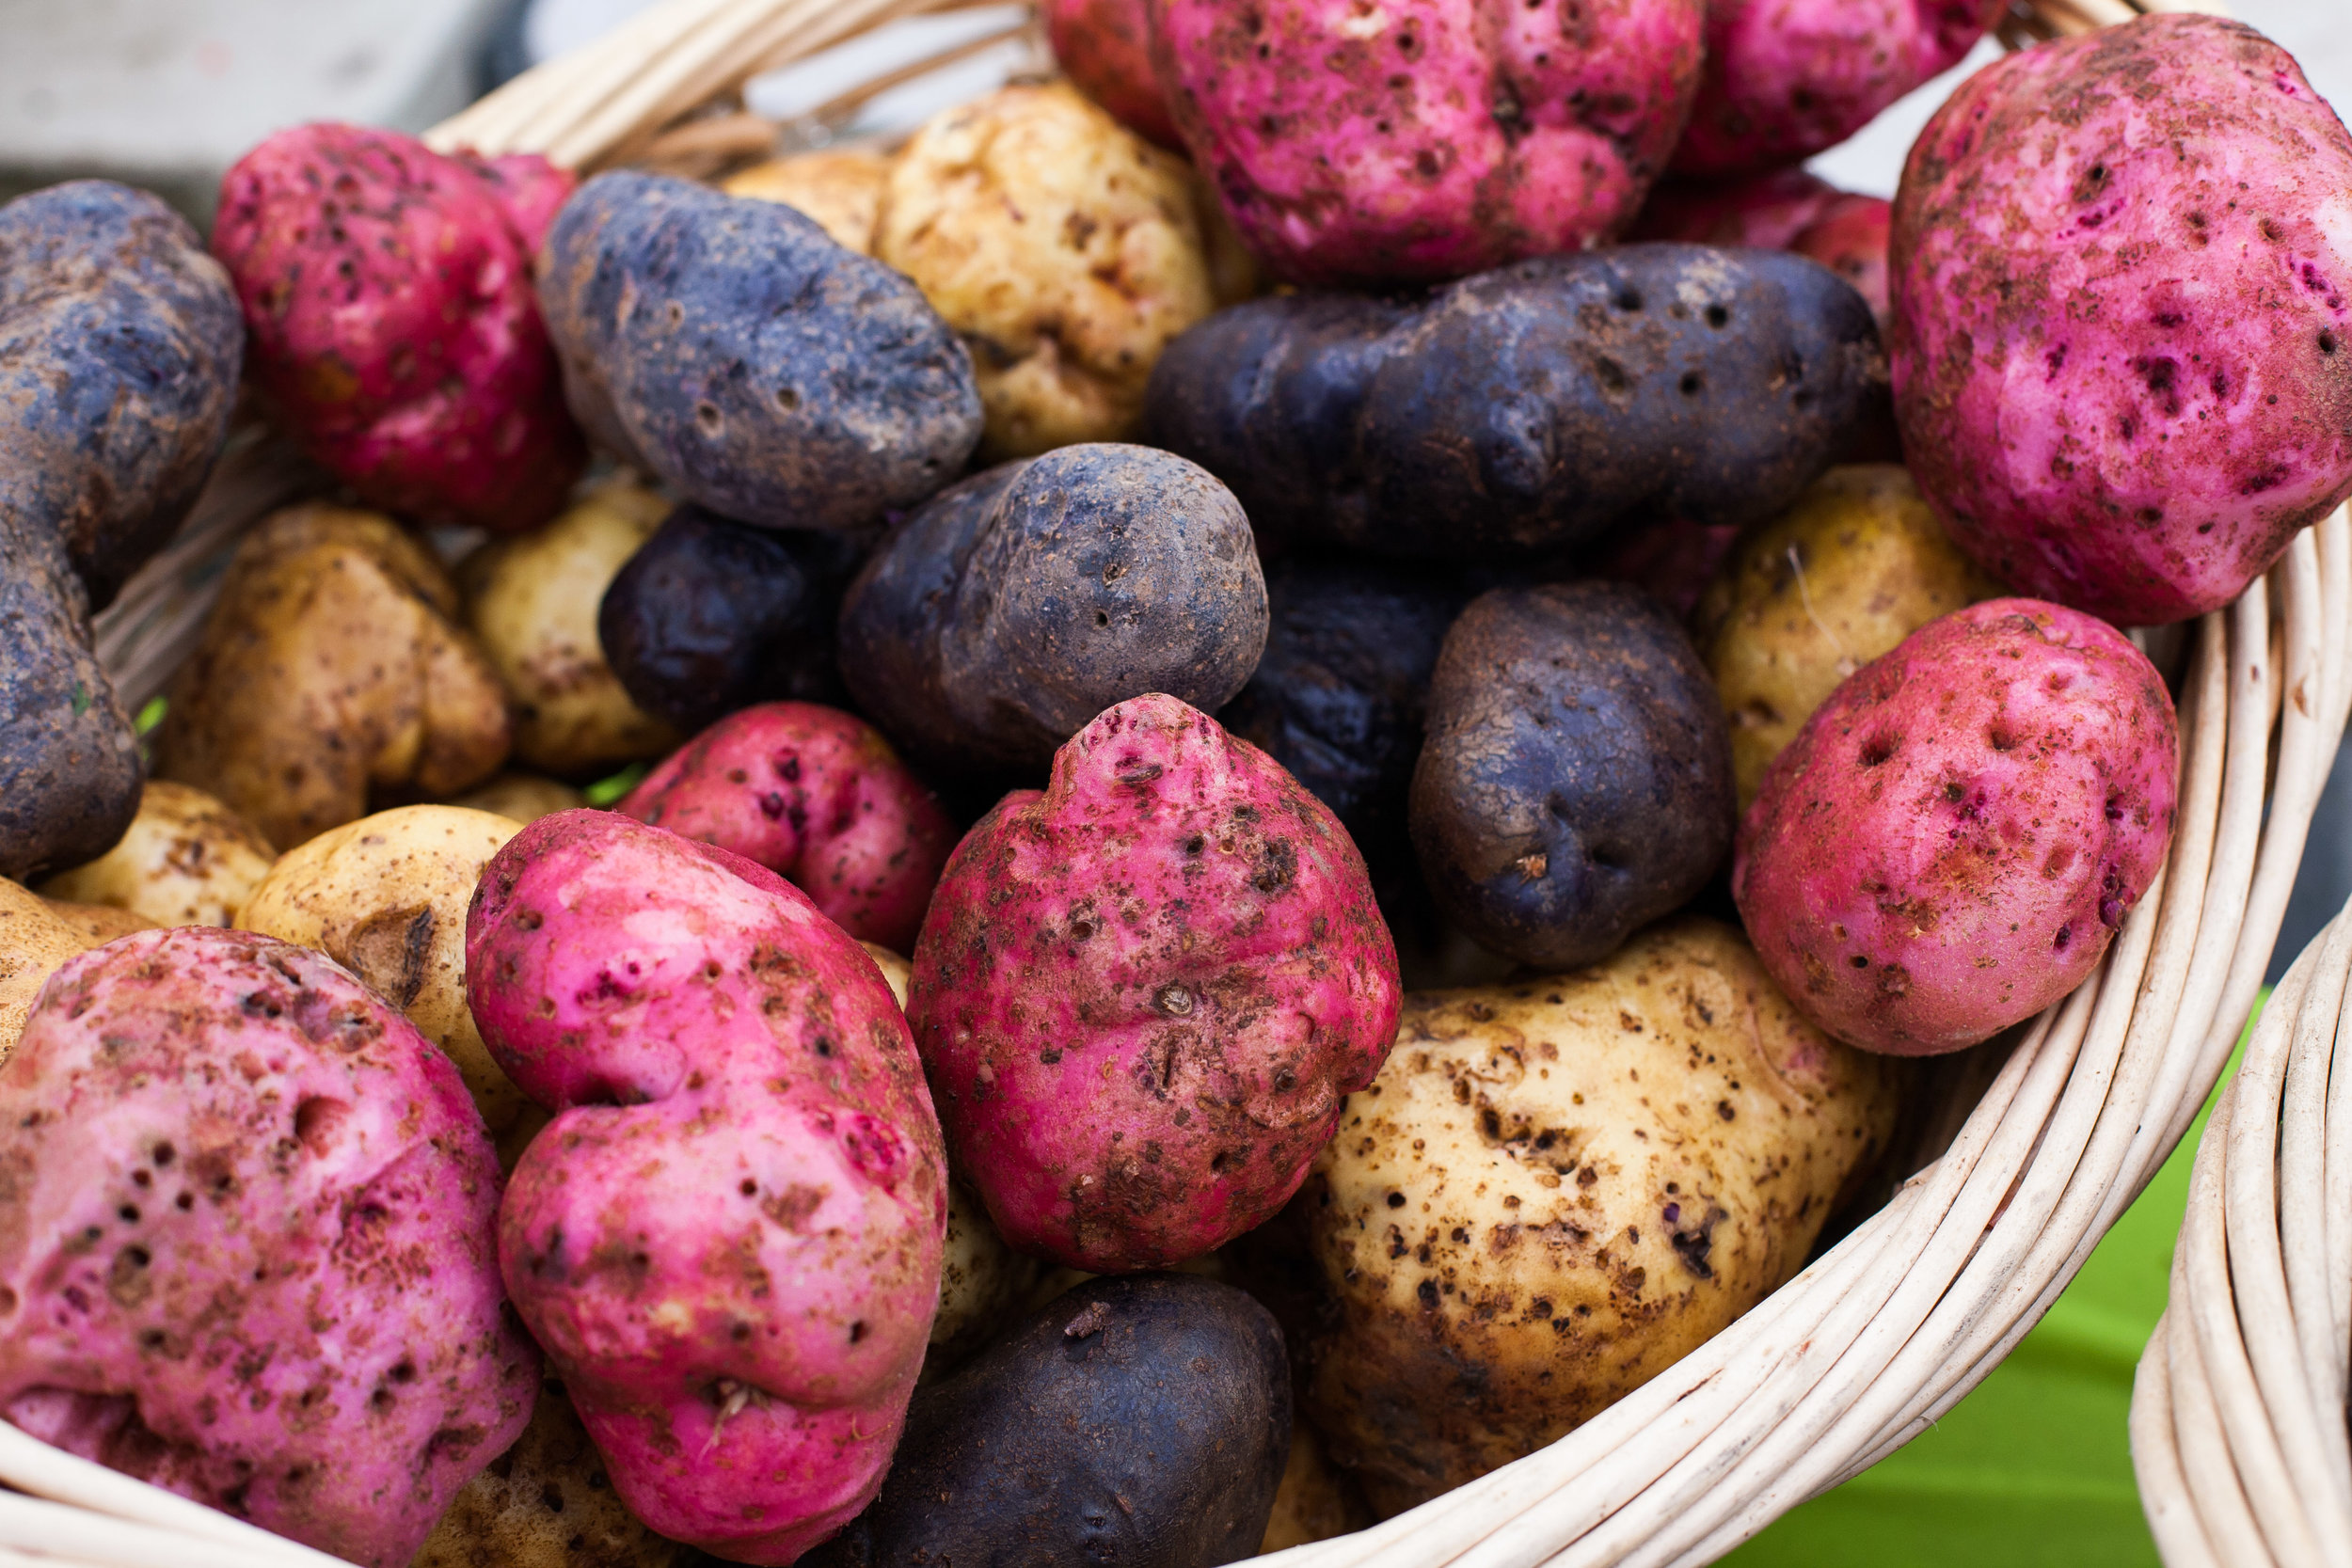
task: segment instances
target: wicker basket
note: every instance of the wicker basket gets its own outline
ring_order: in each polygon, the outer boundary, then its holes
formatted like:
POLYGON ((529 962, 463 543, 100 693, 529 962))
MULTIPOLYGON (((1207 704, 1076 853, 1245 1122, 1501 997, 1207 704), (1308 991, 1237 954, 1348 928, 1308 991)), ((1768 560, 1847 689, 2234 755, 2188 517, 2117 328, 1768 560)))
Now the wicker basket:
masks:
POLYGON ((2139 1363, 2131 1413, 2132 1454, 2160 1556, 2173 1568, 2352 1563, 2352 1449, 2344 1414, 2352 1354, 2352 1038, 2345 1036, 2347 983, 2352 981, 2352 910, 2346 911, 2301 955, 2279 986, 2250 1037, 2238 1074, 2217 1102, 2197 1152, 2186 1215, 2172 1264, 2169 1305, 2139 1363))
MULTIPOLYGON (((1889 1203, 1788 1285, 1691 1355, 1553 1446, 1364 1532, 1281 1553, 1279 1568, 1534 1568, 1535 1563, 1675 1565, 1710 1561, 1794 1505, 1858 1473, 1908 1440, 1975 1387, 2040 1318, 2177 1142, 2210 1091, 2257 996, 2316 802, 2352 705, 2352 518, 2341 511, 2300 537, 2266 579, 2193 626, 2182 689, 2183 782, 2171 856, 2090 980, 2030 1026, 2005 1057, 1979 1051, 1938 1066, 1976 1107, 1889 1203)), ((773 144, 775 127, 749 124, 731 102, 746 77, 901 16, 960 8, 973 0, 670 0, 602 42, 525 75, 432 134, 440 144, 545 151, 574 166, 710 159, 773 144)), ((0 1481, 29 1496, 0 1492, 0 1563, 319 1565, 332 1560, 0 1428, 0 1481)), ((272 439, 247 435, 226 462, 186 533, 103 619, 102 647, 130 703, 145 701, 186 651, 224 546, 270 505, 319 482, 272 439)), ((2128 19, 2124 0, 2035 0, 2002 24, 2012 44, 2128 19)), ((2352 937, 2338 937, 2333 995, 2341 997, 2352 937)), ((2342 1387, 2344 1333, 2336 1330, 2331 1374, 2342 1387)))

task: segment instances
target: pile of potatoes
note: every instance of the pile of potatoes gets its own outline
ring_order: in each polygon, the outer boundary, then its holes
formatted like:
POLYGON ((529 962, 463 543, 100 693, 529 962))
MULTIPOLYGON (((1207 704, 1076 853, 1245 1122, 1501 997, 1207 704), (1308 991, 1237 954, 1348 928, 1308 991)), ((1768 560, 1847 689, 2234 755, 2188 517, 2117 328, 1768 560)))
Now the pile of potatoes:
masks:
POLYGON ((1365 1527, 1549 1444, 1736 1320, 1914 1168, 1919 1056, 1992 1041, 2081 984, 2154 879, 2173 831, 2179 736, 2167 679, 2123 631, 2223 605, 2352 487, 2352 260, 2326 204, 2352 186, 2352 139, 2276 46, 2233 23, 2158 16, 1989 67, 1926 130, 1892 205, 1834 192, 1797 166, 1968 48, 1986 22, 1973 3, 1527 4, 1501 25, 1467 1, 1055 0, 1046 20, 1068 74, 949 108, 901 145, 778 155, 708 182, 436 152, 402 135, 332 123, 280 132, 230 172, 210 246, 148 197, 89 182, 0 205, 0 1418, 54 1444, 365 1565, 1023 1562, 1201 1568, 1365 1527), (239 382, 334 483, 246 533, 151 734, 137 733, 92 654, 89 616, 179 524, 219 451, 239 382))

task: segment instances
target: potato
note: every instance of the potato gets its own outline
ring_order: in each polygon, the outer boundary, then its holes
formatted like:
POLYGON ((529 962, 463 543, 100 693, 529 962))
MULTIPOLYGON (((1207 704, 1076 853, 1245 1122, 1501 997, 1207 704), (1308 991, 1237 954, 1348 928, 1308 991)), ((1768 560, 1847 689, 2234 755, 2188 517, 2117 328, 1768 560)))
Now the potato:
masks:
POLYGON ((566 399, 597 442, 715 513, 760 527, 860 529, 927 497, 958 475, 980 436, 981 409, 968 353, 906 277, 834 244, 813 220, 774 202, 735 198, 682 180, 619 169, 591 178, 559 214, 540 255, 539 297, 564 368, 566 399))
POLYGON ((48 977, 67 960, 102 943, 97 934, 60 909, 15 882, 0 879, 0 1066, 8 1062, 36 999, 48 977))
POLYGON ((1095 719, 1057 754, 1049 790, 1012 792, 959 844, 935 892, 914 951, 908 1014, 960 1172, 977 1188, 1004 1238, 1020 1251, 1097 1273, 1160 1267, 1210 1251, 1271 1217, 1296 1188, 1344 1093, 1370 1081, 1390 1042, 1399 988, 1393 944, 1375 908, 1362 860, 1328 811, 1262 752, 1225 735, 1209 717, 1156 692, 1120 704, 1095 719))
POLYGON ((1303 293, 1255 301, 1218 313, 1168 345, 1151 379, 1144 439, 1195 460, 1232 487, 1258 530, 1395 555, 1484 561, 1524 560, 1598 541, 1613 531, 1666 516, 1733 525, 1772 514, 1795 499, 1883 402, 1883 362, 1867 303, 1825 268, 1791 255, 1660 244, 1540 259, 1461 281, 1422 298, 1303 293))
POLYGON ((1844 194, 1801 166, 1787 166, 1747 178, 1721 180, 1666 179, 1654 189, 1627 237, 1633 241, 1677 241, 1712 245, 1784 249, 1844 194))
POLYGON ((1313 1348, 1307 1408, 1335 1459, 1354 1469, 1375 1510, 1388 1516, 1550 1443, 1677 1360, 1796 1273, 1845 1188, 1892 1136, 1897 1097, 1892 1066, 1831 1042, 1788 1005, 1737 931, 1708 920, 1685 919, 1647 930, 1599 967, 1507 986, 1410 995, 1390 1063, 1370 1089, 1347 1097, 1339 1129, 1295 1204, 1338 1317, 1313 1348))
POLYGON ((1042 1267, 1037 1260, 1013 1252, 1002 1240, 980 1199, 962 1181, 951 1181, 938 1311, 932 1322, 922 1378, 927 1385, 949 1374, 996 1334, 1009 1316, 1025 1303, 1036 1287, 1042 1267))
POLYGON ((488 866, 468 918, 467 969, 472 1014, 501 1067, 556 1117, 518 1160, 501 1204, 501 1265, 516 1309, 563 1379, 623 1501, 656 1532, 743 1562, 787 1564, 841 1526, 874 1495, 897 1440, 939 1298, 947 1176, 939 1131, 908 1029, 874 962, 792 886, 754 863, 611 813, 585 810, 542 818, 513 838, 488 866))
POLYGON ((235 912, 271 867, 276 854, 261 832, 210 794, 188 785, 158 779, 143 785, 137 815, 119 843, 103 857, 43 881, 40 891, 49 898, 112 907, 135 913, 151 926, 231 926, 235 912))
POLYGON ((1047 0, 1042 8, 1049 43, 1057 62, 1076 86, 1132 132, 1162 147, 1181 150, 1182 141, 1154 72, 1150 52, 1149 0, 1047 0))
POLYGON ((1168 340, 1209 314, 1216 304, 1190 171, 1181 159, 1146 144, 1065 83, 1011 87, 940 114, 920 130, 891 166, 873 254, 908 275, 971 348, 986 420, 980 453, 988 462, 1030 455, 1076 442, 1126 440, 1135 434, 1151 369, 1168 340))
POLYGON ((2059 1001, 2085 980, 2163 862, 2175 821, 2178 721, 2161 676, 2137 647, 2103 621, 2041 601, 1998 597, 1935 619, 1839 685, 1771 765, 1740 826, 1730 887, 1766 968, 1811 1021, 1851 1045, 1906 1055, 1933 1054, 1975 1044, 2059 1001))
POLYGON ((1036 773, 1081 726, 1120 700, 1158 691, 1212 711, 1234 697, 1256 666, 1267 637, 1267 597, 1249 524, 1230 491, 1194 465, 1163 451, 1120 444, 1085 444, 990 470, 951 488, 900 524, 855 578, 842 605, 839 664, 860 708, 917 762, 962 772, 1036 773))
POLYGON ((912 976, 911 965, 907 959, 896 952, 873 942, 861 940, 858 943, 881 971, 885 983, 901 1010, 905 1007, 912 976))
POLYGON ((911 1568, 938 1563, 1021 1563, 1033 1568, 1208 1568, 1250 1555, 1264 1532, 1291 1429, 1291 1395, 1280 1331, 1269 1314, 1240 1291, 1186 1275, 1161 1275, 1090 1281, 1041 1309, 948 1379, 917 1393, 899 1451, 879 1497, 839 1535, 804 1560, 811 1568, 911 1568))
POLYGON ((1445 915, 1483 944, 1527 964, 1558 968, 1597 961, 1638 927, 1678 908, 1704 888, 1730 847, 1736 818, 1726 721, 1703 665, 1679 626, 1652 598, 1619 584, 1590 582, 1491 591, 1471 603, 1448 632, 1428 696, 1427 739, 1412 778, 1410 831, 1432 897, 1445 915))
POLYGON ((105 182, 82 180, 0 203, 0 876, 26 879, 104 854, 135 816, 142 772, 136 735, 92 648, 88 617, 173 533, 188 513, 228 435, 243 338, 234 294, 186 223, 153 197, 105 182))
POLYGON ((1894 315, 1889 343, 1903 447, 1919 485, 1963 549, 2012 588, 2128 626, 2174 622, 2228 604, 2280 556, 2295 534, 2352 495, 2352 136, 2285 52, 2244 25, 2203 15, 2156 15, 2010 55, 1966 80, 1915 142, 1896 200, 1889 261, 1894 315))
POLYGON ((1330 1462, 1312 1429, 1301 1422, 1293 1428, 1289 1451, 1269 1520, 1257 1550, 1260 1555, 1331 1539, 1366 1528, 1374 1521, 1355 1481, 1330 1462))
POLYGON ((97 946, 132 932, 155 928, 156 923, 127 910, 103 905, 76 903, 43 897, 41 901, 52 913, 80 935, 89 946, 97 946))
POLYGON ((609 583, 660 525, 670 506, 657 495, 625 480, 604 484, 537 531, 492 542, 466 559, 457 576, 465 602, 465 622, 510 695, 514 718, 512 755, 524 766, 551 774, 592 777, 628 762, 661 754, 679 744, 677 732, 635 705, 609 665, 598 641, 597 616, 609 583))
POLYGON ((1235 7, 1225 0, 1151 0, 1152 45, 1159 84, 1178 127, 1248 245, 1285 281, 1322 285, 1371 285, 1451 278, 1533 256, 1580 250, 1620 231, 1664 164, 1699 81, 1704 0, 1532 0, 1504 11, 1468 0, 1393 0, 1370 10, 1293 0, 1235 7))
POLYGON ((451 805, 500 815, 523 825, 560 811, 578 809, 586 802, 580 791, 571 785, 536 775, 512 770, 499 773, 485 783, 446 802, 451 805))
POLYGON ((333 829, 286 852, 262 881, 236 916, 239 927, 312 949, 336 960, 398 1009, 456 1065, 493 1139, 504 1141, 526 1113, 527 1101, 491 1056, 468 1008, 465 943, 467 913, 485 866, 522 826, 504 816, 452 805, 417 805, 382 812, 333 829))
POLYGON ((1675 147, 1671 166, 1679 174, 1715 177, 1751 173, 1794 164, 1848 139, 1902 95, 1962 61, 2003 8, 1999 0, 1708 0, 1704 69, 1688 125, 1675 147))
POLYGON ((1892 320, 1887 269, 1893 206, 1883 198, 1858 194, 1842 194, 1827 205, 1821 214, 1792 239, 1788 248, 1821 263, 1846 279, 1870 307, 1874 319, 1883 333, 1892 320))
POLYGON ((1767 766, 1838 684, 1931 620, 2002 591, 1951 543, 1904 469, 1896 465, 1858 465, 1832 469, 1785 514, 1741 537, 1700 605, 1695 637, 1730 721, 1731 758, 1740 811, 1753 801, 1767 766))
POLYGON ((859 255, 873 255, 875 233, 892 160, 879 152, 857 148, 811 151, 770 159, 734 174, 720 183, 729 197, 761 199, 789 205, 816 222, 834 243, 859 255))
POLYGON ((739 709, 776 699, 840 705, 845 693, 834 656, 841 594, 871 548, 870 538, 813 531, 755 529, 689 504, 675 510, 612 580, 598 613, 597 635, 612 671, 640 707, 686 733, 694 733, 739 709))
POLYGON ((564 409, 558 366, 532 286, 535 226, 571 186, 574 176, 534 158, 484 161, 443 156, 400 132, 321 122, 280 131, 246 154, 224 177, 211 247, 233 277, 250 336, 246 370, 277 423, 371 506, 426 522, 514 531, 538 526, 558 512, 587 456, 581 436, 564 409))
POLYGON ((494 1152, 454 1068, 388 1005, 323 956, 250 933, 199 927, 135 933, 72 961, 54 976, 0 1075, 0 1124, 8 1127, 0 1239, 0 1416, 36 1437, 359 1565, 405 1568, 457 1490, 523 1432, 539 1386, 539 1354, 505 1308, 495 1248, 500 1183, 494 1152))
POLYGON ((278 845, 293 846, 367 813, 372 794, 451 795, 495 773, 508 752, 510 723, 504 692, 475 643, 455 624, 457 594, 431 553, 382 515, 312 503, 275 513, 241 543, 197 647, 174 679, 166 716, 153 739, 157 775, 209 791, 278 845))
POLYGON ((441 1516, 409 1568, 686 1568, 690 1549, 655 1534, 628 1512, 612 1491, 605 1467, 559 1380, 544 1378, 530 1423, 515 1445, 463 1487, 441 1516))

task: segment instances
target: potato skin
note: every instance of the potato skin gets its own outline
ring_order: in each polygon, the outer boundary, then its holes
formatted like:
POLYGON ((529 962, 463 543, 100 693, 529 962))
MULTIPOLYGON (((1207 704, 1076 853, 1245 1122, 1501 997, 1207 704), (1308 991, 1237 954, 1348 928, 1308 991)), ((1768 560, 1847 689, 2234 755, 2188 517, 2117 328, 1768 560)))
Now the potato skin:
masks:
POLYGON ((493 1140, 503 1142, 528 1112, 528 1101, 490 1056, 468 1007, 464 931, 469 909, 485 866, 521 826, 509 818, 453 805, 417 805, 378 813, 322 833, 282 855, 236 914, 239 927, 294 943, 330 957, 396 1008, 456 1065, 493 1140))
POLYGON ((635 705, 609 664, 598 639, 599 606, 614 576, 653 533, 670 507, 654 493, 624 481, 601 486, 537 531, 488 544, 467 558, 458 572, 468 626, 510 696, 514 717, 512 755, 522 765, 551 774, 592 777, 623 764, 660 754, 679 743, 678 732, 635 705))
POLYGON ((1250 1556, 1265 1529, 1291 1431, 1291 1395, 1281 1334, 1271 1316, 1241 1291, 1186 1275, 1090 1280, 1050 1303, 950 1378, 917 1394, 891 1476, 868 1511, 805 1560, 814 1568, 913 1568, 943 1562, 1079 1568, 1114 1560, 1127 1568, 1207 1568, 1250 1556))
POLYGON ((135 933, 75 960, 53 977, 0 1078, 0 1110, 12 1132, 0 1163, 0 1284, 21 1307, 0 1328, 0 1415, 42 1439, 361 1565, 405 1568, 458 1487, 522 1432, 538 1387, 539 1354, 505 1311, 494 1248, 499 1183, 495 1155, 455 1069, 391 1008, 324 957, 248 932, 193 927, 135 933))
POLYGON ((1182 150, 1183 144, 1154 71, 1150 52, 1150 17, 1147 0, 1046 0, 1042 8, 1048 40, 1057 63, 1078 87, 1128 129, 1162 148, 1182 150))
POLYGON ((253 889, 267 874, 277 855, 260 831, 214 796, 185 784, 156 778, 142 786, 137 816, 116 846, 102 857, 45 880, 40 890, 48 897, 130 911, 154 926, 228 926, 253 889))
POLYGON ((2128 626, 2172 622, 2228 604, 2281 554, 2295 533, 2352 495, 2352 244, 2341 205, 2352 180, 2352 137, 2289 55, 2249 27, 2212 17, 2163 14, 2010 55, 1966 80, 1915 142, 1896 200, 1890 255, 1895 403, 1912 471, 1962 547, 2012 588, 2128 626))
POLYGON ((371 791, 412 791, 428 797, 456 793, 495 772, 507 755, 511 727, 505 694, 475 643, 456 624, 458 594, 426 547, 381 515, 314 502, 287 509, 263 521, 241 544, 195 651, 177 675, 154 742, 157 774, 207 790, 246 817, 274 844, 290 847, 366 814, 371 791))
POLYGON ((1818 261, 1847 280, 1870 307, 1874 320, 1883 334, 1891 323, 1888 263, 1893 205, 1881 198, 1843 192, 1790 241, 1788 249, 1818 261))
POLYGON ((1080 442, 1127 440, 1136 432, 1151 368, 1169 340, 1210 313, 1216 304, 1192 171, 1181 158, 1147 144, 1065 83, 1011 86, 939 114, 918 131, 892 165, 873 246, 876 257, 909 276, 971 350, 986 420, 979 455, 989 463, 1080 442))
POLYGON ((2135 646, 2103 621, 2042 601, 1996 597, 1933 620, 1838 686, 1774 760, 1740 825, 1730 888, 1765 966, 1804 1013, 1834 1036, 1865 1049, 1915 1056, 1963 1049, 2038 1013, 2081 985, 2164 860, 2175 821, 2179 735, 2171 699, 2155 669, 2135 646))
POLYGON ((597 635, 612 670, 638 705, 689 735, 755 703, 779 699, 837 704, 845 693, 834 656, 842 593, 870 548, 865 536, 751 527, 690 504, 675 509, 612 579, 598 610, 597 635))
POLYGON ((542 816, 585 805, 581 792, 567 784, 518 771, 505 771, 445 803, 505 816, 519 824, 527 824, 542 816))
POLYGON ((1689 917, 1647 930, 1598 967, 1506 986, 1409 995, 1395 1049, 1375 1085, 1346 1099, 1339 1130, 1295 1204, 1338 1318, 1314 1344, 1306 1408, 1338 1461, 1354 1468, 1377 1513, 1391 1514, 1547 1445, 1680 1358, 1796 1273, 1849 1180, 1887 1145, 1897 1106, 1892 1065, 1836 1045, 1805 1022, 1777 990, 1734 928, 1689 917))
POLYGON ((1673 241, 1712 245, 1783 249, 1844 193, 1800 166, 1787 166, 1751 177, 1719 180, 1668 178, 1655 188, 1627 236, 1632 242, 1673 241))
POLYGON ((1530 0, 1504 9, 1473 0, 1392 0, 1373 13, 1297 0, 1237 7, 1221 0, 1150 0, 1153 66, 1177 126, 1250 248, 1284 281, 1323 286, 1375 285, 1454 277, 1535 255, 1581 250, 1621 230, 1665 162, 1698 85, 1704 0, 1530 0))
POLYGON ((1013 1252, 998 1234, 980 1198, 963 1182, 951 1180, 938 1311, 932 1323, 922 1375, 923 1384, 936 1383, 954 1370, 993 1338, 1013 1310, 1025 1304, 1037 1284, 1042 1266, 1035 1259, 1013 1252))
POLYGON ((625 1504, 657 1532, 747 1562, 787 1564, 848 1520, 874 1495, 898 1433, 938 1300, 947 1178, 940 1133, 907 1027, 874 962, 795 889, 763 866, 612 813, 585 810, 542 818, 511 839, 486 870, 468 918, 469 1000, 485 1043, 515 1083, 556 1116, 518 1159, 501 1209, 500 1262, 516 1307, 563 1378, 625 1504))
POLYGON ((968 354, 907 278, 833 243, 814 221, 779 203, 732 198, 689 182, 630 170, 595 176, 558 214, 542 253, 538 293, 564 368, 566 398, 597 441, 721 515, 766 527, 860 529, 932 493, 959 471, 980 436, 981 410, 968 354))
POLYGON ((1884 394, 1884 366, 1867 303, 1825 268, 1788 254, 1656 244, 1527 261, 1454 283, 1416 303, 1391 297, 1307 293, 1259 300, 1220 312, 1171 343, 1153 371, 1144 438, 1193 459, 1230 484, 1258 529, 1406 557, 1511 562, 1591 543, 1615 529, 1666 515, 1735 525, 1778 511, 1821 472, 1884 394))
POLYGON ((1493 590, 1472 602, 1450 629, 1430 688, 1426 738, 1411 789, 1411 833, 1433 898, 1449 917, 1485 945, 1527 964, 1558 968, 1599 960, 1636 928, 1680 907, 1703 887, 1729 850, 1736 821, 1727 724, 1704 666, 1677 624, 1646 594, 1616 583, 1589 582, 1493 590))
POLYGON ((878 152, 858 148, 812 151, 774 158, 739 171, 721 182, 721 189, 730 197, 774 201, 792 207, 816 222, 834 243, 858 255, 874 255, 874 238, 892 160, 878 152))
POLYGON ((572 178, 542 163, 527 182, 437 152, 400 132, 321 122, 279 131, 247 153, 224 176, 211 249, 233 277, 249 335, 247 372, 278 424, 371 505, 421 521, 521 531, 556 513, 586 458, 583 441, 563 405, 557 364, 532 290, 531 239, 521 230, 572 178))
POLYGON ((1267 636, 1266 593, 1249 523, 1229 489, 1194 465, 1162 451, 1119 444, 1086 444, 989 470, 949 489, 900 524, 861 571, 843 602, 839 639, 841 670, 860 708, 916 760, 942 768, 1035 773, 1079 727, 1120 701, 1156 690, 1211 711, 1233 698, 1257 664, 1267 636))
POLYGON ((898 950, 911 949, 940 871, 958 836, 955 825, 931 793, 904 765, 879 732, 849 713, 810 704, 779 703, 744 709, 718 721, 660 763, 615 808, 626 816, 743 856, 787 879, 851 938, 898 950))
POLYGON ((1163 1267, 1211 1250, 1272 1216, 1295 1188, 1347 1090, 1370 1081, 1389 1045, 1399 990, 1394 946, 1375 908, 1362 859, 1325 807, 1266 757, 1175 699, 1154 693, 1110 707, 1057 752, 1048 791, 1013 791, 959 844, 936 890, 916 945, 908 1013, 960 1171, 981 1195, 1002 1236, 1017 1249, 1097 1274, 1163 1267))
POLYGON ((1740 810, 1753 801, 1766 768, 1840 682, 1931 620, 2003 591, 1953 545, 1905 470, 1895 465, 1853 465, 1832 469, 1786 513, 1741 537, 1699 607, 1695 637, 1729 721, 1731 755, 1740 810))
POLYGON ((0 1066, 4 1066, 12 1053, 35 1002, 48 977, 66 961, 102 943, 98 937, 55 905, 12 881, 0 879, 0 1066))
POLYGON ((127 910, 104 905, 77 903, 44 897, 40 900, 51 912, 79 934, 89 946, 96 946, 135 931, 156 928, 156 923, 127 910))

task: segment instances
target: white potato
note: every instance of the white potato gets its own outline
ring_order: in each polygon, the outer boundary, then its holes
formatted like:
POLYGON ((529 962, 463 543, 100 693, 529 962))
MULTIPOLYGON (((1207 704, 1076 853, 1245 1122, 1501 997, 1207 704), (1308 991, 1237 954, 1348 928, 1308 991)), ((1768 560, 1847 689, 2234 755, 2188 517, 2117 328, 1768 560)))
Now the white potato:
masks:
POLYGON ((275 852, 261 831, 207 792, 170 781, 150 780, 143 788, 137 816, 120 841, 104 856, 48 879, 39 890, 49 898, 131 911, 155 927, 225 926, 275 862, 275 852))

